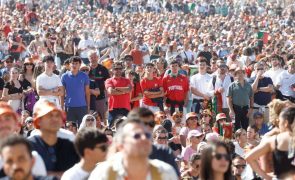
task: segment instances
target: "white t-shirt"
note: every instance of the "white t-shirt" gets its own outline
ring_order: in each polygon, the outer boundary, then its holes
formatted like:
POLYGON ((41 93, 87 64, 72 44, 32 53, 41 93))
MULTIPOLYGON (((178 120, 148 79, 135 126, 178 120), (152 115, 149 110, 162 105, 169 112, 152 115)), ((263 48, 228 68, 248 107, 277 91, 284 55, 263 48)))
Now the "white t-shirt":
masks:
MULTIPOLYGON (((54 89, 58 87, 62 87, 63 86, 61 80, 59 76, 55 74, 53 74, 50 76, 49 76, 44 72, 37 77, 36 82, 36 87, 42 87, 42 89, 49 90, 50 90, 54 89)), ((56 106, 60 108, 61 107, 60 102, 60 101, 59 97, 55 96, 40 96, 40 100, 47 100, 55 104, 56 104, 56 106)))
POLYGON ((294 84, 295 84, 295 73, 293 74, 291 74, 286 70, 284 71, 280 74, 278 78, 278 83, 276 84, 280 85, 280 88, 279 89, 284 96, 288 96, 295 97, 295 92, 292 90, 291 85, 294 84))
MULTIPOLYGON (((210 96, 209 91, 209 84, 212 78, 208 73, 207 75, 207 73, 203 75, 199 73, 194 75, 193 75, 190 80, 190 87, 194 87, 195 88, 200 92, 209 96, 210 96)), ((195 96, 197 95, 192 94, 192 98, 195 99, 203 99, 203 97, 195 96)))
POLYGON ((82 51, 81 50, 80 57, 83 58, 88 58, 88 53, 91 49, 87 47, 95 47, 95 44, 93 40, 87 39, 88 40, 83 39, 81 40, 80 41, 78 45, 78 49, 86 49, 82 51))
POLYGON ((76 164, 71 168, 69 169, 62 175, 61 180, 83 180, 88 179, 88 178, 90 174, 91 173, 84 171, 86 170, 83 170, 80 164, 76 164))
MULTIPOLYGON (((139 47, 139 48, 143 53, 148 52, 149 52, 149 48, 148 45, 144 44, 139 47)), ((143 56, 143 59, 144 63, 149 63, 150 61, 150 56, 151 55, 147 54, 143 56)))
POLYGON ((241 147, 240 146, 238 143, 239 142, 234 142, 235 148, 235 153, 242 157, 244 157, 245 153, 245 150, 241 147))
POLYGON ((275 69, 277 70, 271 69, 270 69, 264 73, 265 78, 266 77, 270 77, 272 80, 274 85, 277 85, 278 81, 279 74, 280 74, 285 70, 281 68, 279 69, 275 69))
MULTIPOLYGON (((32 154, 35 159, 35 162, 32 169, 32 174, 35 176, 47 176, 47 173, 46 168, 44 162, 42 158, 38 153, 39 152, 33 151, 32 150, 32 154)), ((0 156, 0 169, 4 168, 3 167, 3 163, 4 163, 2 159, 1 158, 0 156)))

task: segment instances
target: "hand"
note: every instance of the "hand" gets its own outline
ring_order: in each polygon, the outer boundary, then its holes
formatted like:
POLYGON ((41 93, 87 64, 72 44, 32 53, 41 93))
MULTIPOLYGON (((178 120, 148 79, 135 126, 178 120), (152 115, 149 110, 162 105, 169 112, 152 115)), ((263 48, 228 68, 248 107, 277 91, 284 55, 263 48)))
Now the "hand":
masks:
POLYGON ((248 111, 247 116, 248 118, 251 117, 252 113, 253 113, 253 109, 251 107, 248 111))
POLYGON ((230 118, 231 117, 235 116, 235 112, 230 110, 229 113, 230 118))
POLYGON ((220 87, 222 88, 218 88, 218 92, 221 93, 225 92, 224 91, 224 88, 220 87))
POLYGON ((259 70, 257 73, 257 78, 258 78, 262 77, 263 73, 263 71, 259 70))

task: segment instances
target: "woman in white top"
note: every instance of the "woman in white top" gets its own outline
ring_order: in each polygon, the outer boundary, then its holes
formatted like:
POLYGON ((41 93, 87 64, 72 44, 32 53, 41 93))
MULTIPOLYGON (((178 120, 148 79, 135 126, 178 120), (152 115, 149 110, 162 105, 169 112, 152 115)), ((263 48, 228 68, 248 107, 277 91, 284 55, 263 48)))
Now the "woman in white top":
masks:
POLYGON ((92 115, 88 114, 84 116, 82 120, 82 124, 81 122, 78 132, 79 131, 84 128, 90 128, 88 127, 96 128, 96 118, 92 115))

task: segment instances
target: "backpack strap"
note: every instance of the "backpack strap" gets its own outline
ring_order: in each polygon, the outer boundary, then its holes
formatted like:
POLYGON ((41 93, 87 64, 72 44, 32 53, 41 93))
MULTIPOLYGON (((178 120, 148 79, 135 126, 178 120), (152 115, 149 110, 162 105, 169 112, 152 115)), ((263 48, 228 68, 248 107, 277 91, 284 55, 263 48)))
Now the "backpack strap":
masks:
POLYGON ((215 91, 215 87, 217 76, 215 75, 214 74, 212 78, 214 78, 212 80, 213 88, 215 91))
POLYGON ((234 82, 234 79, 231 75, 230 78, 231 82, 234 82))

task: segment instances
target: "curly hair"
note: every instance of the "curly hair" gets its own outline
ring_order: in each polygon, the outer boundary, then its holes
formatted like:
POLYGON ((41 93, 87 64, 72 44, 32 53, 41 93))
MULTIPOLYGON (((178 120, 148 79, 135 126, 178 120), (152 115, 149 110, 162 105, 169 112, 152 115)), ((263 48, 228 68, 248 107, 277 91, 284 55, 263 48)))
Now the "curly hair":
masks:
POLYGON ((282 110, 286 107, 292 104, 290 101, 283 101, 279 99, 275 99, 273 100, 268 104, 269 110, 269 122, 273 125, 277 127, 278 127, 279 119, 279 115, 282 110))

